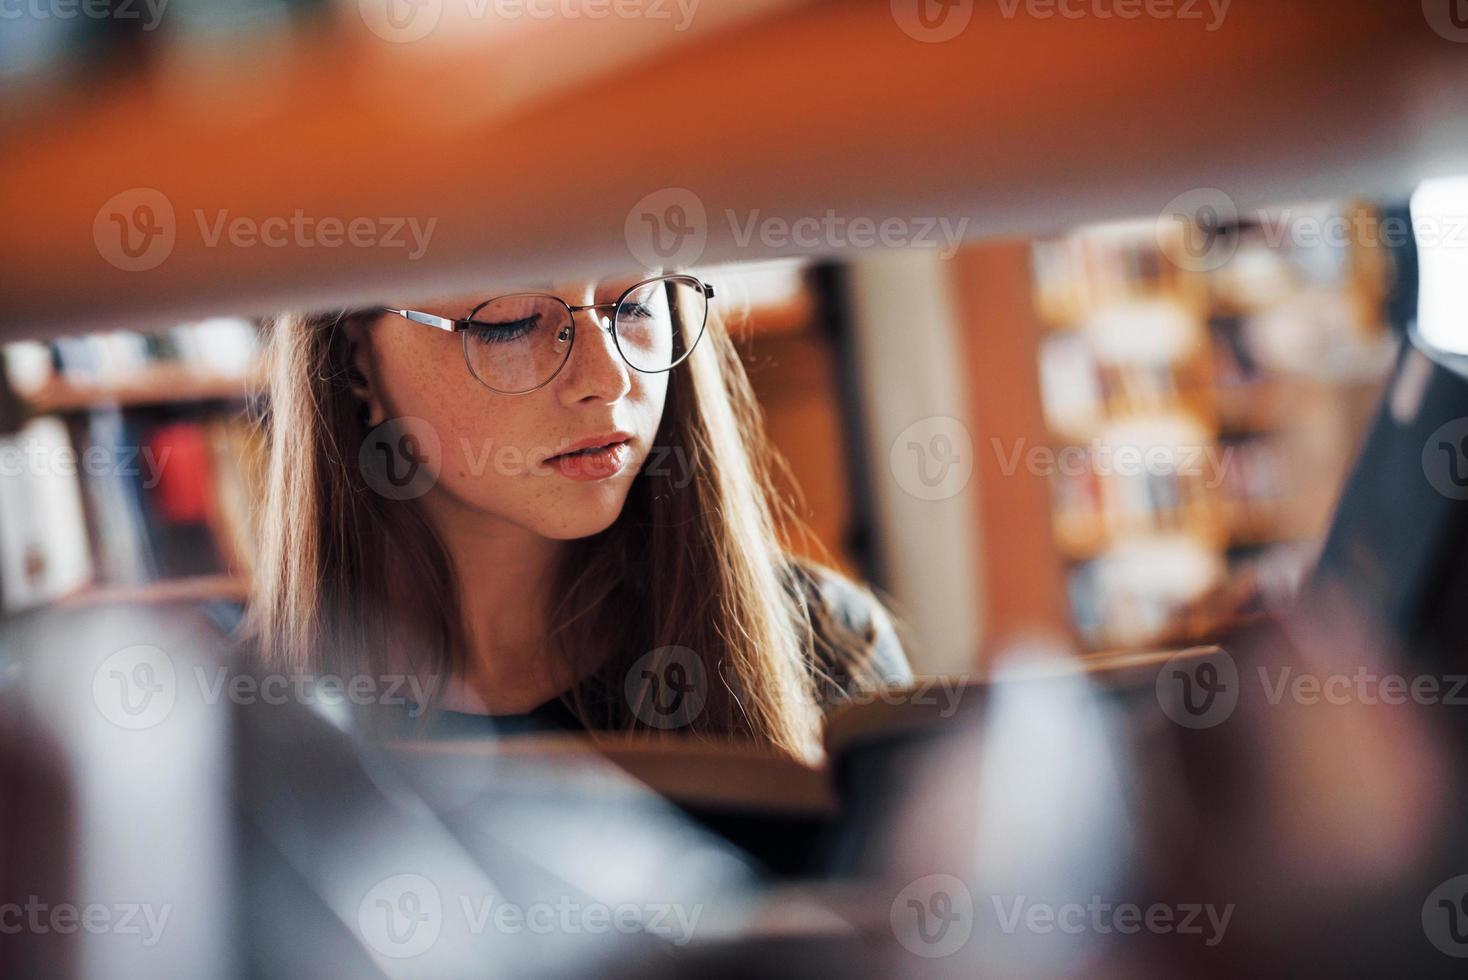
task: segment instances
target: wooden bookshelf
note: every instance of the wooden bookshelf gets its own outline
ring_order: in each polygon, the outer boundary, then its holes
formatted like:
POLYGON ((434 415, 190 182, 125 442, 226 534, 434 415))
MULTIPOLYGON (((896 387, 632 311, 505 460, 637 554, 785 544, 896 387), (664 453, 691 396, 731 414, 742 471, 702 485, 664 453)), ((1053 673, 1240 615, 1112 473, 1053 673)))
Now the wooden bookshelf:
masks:
MULTIPOLYGON (((1192 432, 1216 461, 1216 480, 1095 471, 1051 477, 1053 540, 1070 582, 1067 587, 1083 646, 1134 649, 1207 643, 1228 627, 1241 595, 1231 577, 1242 568, 1279 568, 1255 563, 1304 554, 1326 526, 1334 497, 1389 362, 1377 354, 1387 346, 1380 310, 1389 282, 1381 273, 1382 259, 1374 243, 1350 242, 1339 281, 1325 285, 1301 273, 1289 248, 1270 249, 1270 273, 1297 287, 1289 296, 1249 289, 1247 280, 1228 278, 1229 269, 1182 271, 1162 257, 1151 227, 1091 229, 1035 244, 1034 300, 1040 338, 1036 348, 1047 406, 1046 430, 1053 451, 1121 438, 1158 438, 1174 431, 1166 426, 1138 429, 1134 421, 1146 416, 1187 420, 1177 432, 1192 432), (1154 335, 1165 357, 1108 341, 1104 330, 1129 314, 1144 318, 1159 300, 1171 303, 1169 316, 1154 335), (1271 333, 1272 361, 1253 348, 1265 323, 1272 331, 1293 325, 1318 346, 1327 335, 1337 346, 1329 364, 1316 364, 1317 347, 1293 348, 1293 362, 1280 353, 1281 338, 1271 333), (1288 299, 1316 295, 1346 298, 1353 318, 1349 333, 1298 314, 1288 299), (1163 580, 1147 562, 1166 555, 1196 576, 1227 574, 1186 605, 1171 605, 1185 590, 1163 580), (1105 567, 1120 546, 1166 537, 1178 539, 1164 551, 1129 549, 1125 567, 1105 567), (1125 628, 1113 634, 1105 611, 1112 608, 1125 628), (1166 623, 1151 636, 1137 636, 1138 626, 1166 623), (1150 582, 1158 598, 1140 595, 1138 582, 1150 582), (1138 357, 1135 365, 1116 359, 1118 350, 1138 357), (1248 330, 1251 316, 1274 317, 1248 330), (1183 342, 1185 320, 1196 340, 1183 342)), ((1359 216, 1368 206, 1348 201, 1336 213, 1359 216)))
POLYGON ((55 377, 38 390, 22 395, 23 401, 31 415, 77 412, 97 407, 131 407, 223 401, 246 402, 264 392, 264 373, 257 367, 243 375, 221 375, 200 373, 182 364, 159 363, 130 376, 104 384, 93 385, 55 377))

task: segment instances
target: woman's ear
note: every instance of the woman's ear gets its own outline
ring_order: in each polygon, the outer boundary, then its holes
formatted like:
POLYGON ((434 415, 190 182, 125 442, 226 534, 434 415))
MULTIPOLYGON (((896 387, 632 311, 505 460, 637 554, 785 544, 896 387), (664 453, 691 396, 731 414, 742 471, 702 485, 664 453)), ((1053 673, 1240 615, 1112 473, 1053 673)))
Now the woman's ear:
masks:
POLYGON ((365 324, 359 320, 352 320, 344 326, 348 346, 347 373, 350 390, 361 403, 361 412, 364 428, 371 430, 387 419, 379 394, 371 340, 365 324))

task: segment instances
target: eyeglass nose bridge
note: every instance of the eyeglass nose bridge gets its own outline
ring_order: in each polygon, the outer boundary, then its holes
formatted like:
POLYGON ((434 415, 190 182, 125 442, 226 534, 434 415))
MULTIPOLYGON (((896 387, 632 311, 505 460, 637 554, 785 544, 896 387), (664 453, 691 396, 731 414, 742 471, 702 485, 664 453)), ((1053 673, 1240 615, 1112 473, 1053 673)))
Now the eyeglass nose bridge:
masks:
POLYGON ((574 323, 575 314, 588 310, 613 309, 613 315, 606 318, 606 324, 600 328, 610 332, 614 329, 615 319, 615 311, 619 304, 617 301, 579 305, 566 304, 574 323))

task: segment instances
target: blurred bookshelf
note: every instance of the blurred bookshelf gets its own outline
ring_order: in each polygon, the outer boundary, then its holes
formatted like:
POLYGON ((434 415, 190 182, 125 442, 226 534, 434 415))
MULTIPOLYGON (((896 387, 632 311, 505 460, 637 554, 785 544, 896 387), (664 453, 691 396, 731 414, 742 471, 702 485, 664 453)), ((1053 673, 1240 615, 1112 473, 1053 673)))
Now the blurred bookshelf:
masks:
POLYGON ((1231 253, 1218 263, 1174 261, 1185 242, 1168 237, 1198 234, 1200 229, 1145 223, 1097 227, 1033 244, 1034 303, 1041 334, 1038 344, 1040 391, 1053 466, 1048 468, 1054 538, 1065 567, 1065 586, 1074 632, 1088 651, 1154 649, 1212 642, 1241 619, 1288 598, 1312 561, 1364 424, 1391 364, 1395 342, 1383 312, 1393 272, 1386 251, 1365 236, 1375 214, 1366 204, 1352 202, 1304 207, 1228 226, 1231 253), (1351 233, 1305 244, 1277 232, 1303 215, 1351 233))
POLYGON ((261 486, 265 446, 249 408, 262 392, 259 325, 243 319, 213 319, 150 334, 113 330, 36 342, 13 343, 3 347, 3 432, 0 436, 0 600, 6 613, 51 603, 244 599, 254 554, 251 508, 261 486))

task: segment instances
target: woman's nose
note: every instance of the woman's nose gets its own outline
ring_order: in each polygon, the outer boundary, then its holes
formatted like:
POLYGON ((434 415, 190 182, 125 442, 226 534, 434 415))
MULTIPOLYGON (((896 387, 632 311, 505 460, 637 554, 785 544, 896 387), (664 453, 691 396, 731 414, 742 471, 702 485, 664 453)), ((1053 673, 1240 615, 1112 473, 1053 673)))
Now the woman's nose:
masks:
POLYGON ((571 354, 560 389, 562 399, 569 404, 589 397, 612 403, 625 396, 631 389, 629 369, 619 352, 612 334, 612 311, 608 308, 581 309, 574 313, 576 332, 571 354))

